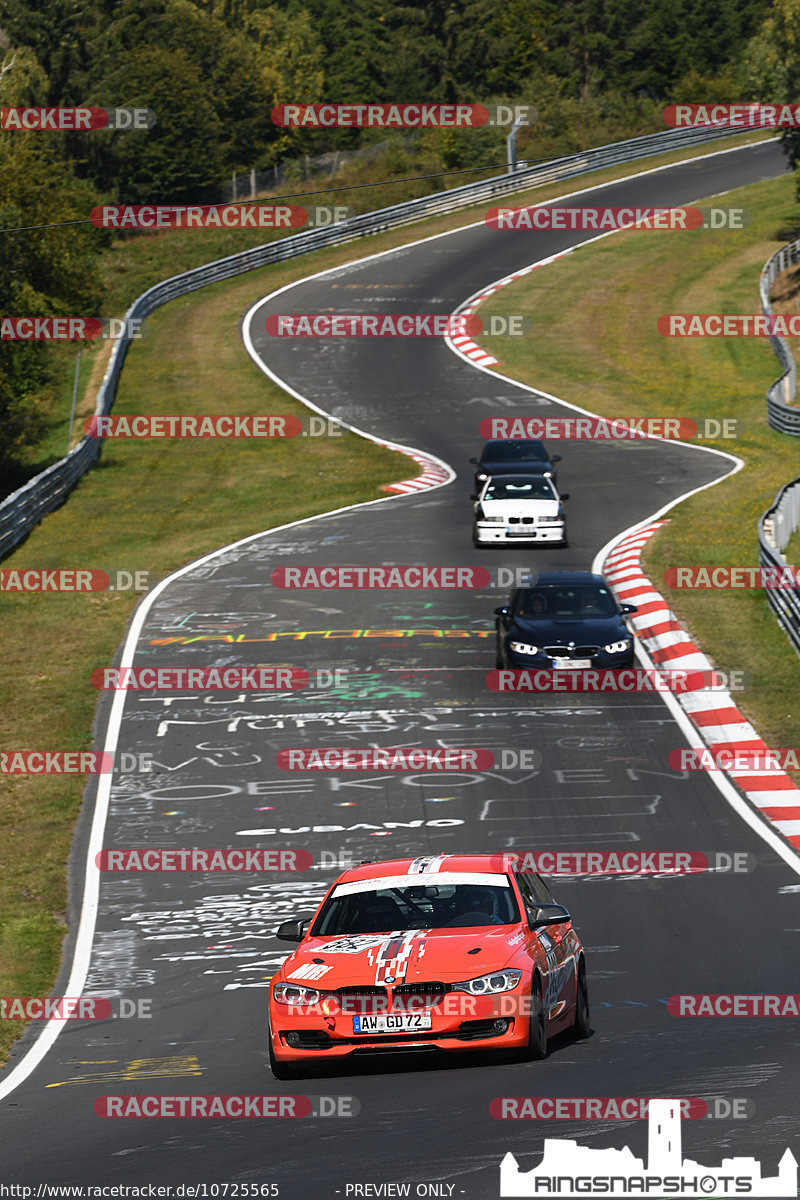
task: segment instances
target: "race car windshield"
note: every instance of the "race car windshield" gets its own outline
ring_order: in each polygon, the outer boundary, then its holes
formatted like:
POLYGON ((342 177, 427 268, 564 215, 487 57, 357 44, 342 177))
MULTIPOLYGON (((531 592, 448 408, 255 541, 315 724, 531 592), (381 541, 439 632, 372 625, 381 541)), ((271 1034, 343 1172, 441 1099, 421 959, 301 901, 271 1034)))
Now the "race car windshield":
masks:
POLYGON ((583 585, 552 587, 538 587, 521 590, 516 597, 515 614, 521 617, 548 620, 569 617, 584 619, 612 617, 618 611, 616 603, 607 589, 600 585, 589 584, 583 585))
POLYGON ((554 500, 556 496, 551 485, 546 477, 499 477, 492 480, 488 483, 483 500, 518 499, 522 500, 541 499, 554 500))
POLYGON ((374 889, 353 892, 334 890, 310 932, 312 936, 323 936, 402 932, 415 929, 505 925, 517 923, 520 919, 514 893, 508 885, 496 886, 461 884, 413 885, 382 887, 378 880, 374 889))

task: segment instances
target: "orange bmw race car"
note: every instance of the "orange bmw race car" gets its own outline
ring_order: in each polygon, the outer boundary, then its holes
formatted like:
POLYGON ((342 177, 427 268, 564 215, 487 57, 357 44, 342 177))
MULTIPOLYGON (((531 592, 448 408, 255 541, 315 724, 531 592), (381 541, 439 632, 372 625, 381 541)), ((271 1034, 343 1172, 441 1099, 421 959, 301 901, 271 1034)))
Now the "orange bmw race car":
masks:
POLYGON ((269 991, 269 1048, 271 1069, 278 1079, 290 1078, 311 1064, 365 1054, 441 1050, 515 1050, 528 1060, 546 1057, 548 1036, 570 1029, 580 1039, 590 1033, 588 992, 583 948, 566 909, 555 903, 541 876, 514 868, 501 853, 445 855, 362 864, 344 872, 331 887, 314 916, 284 922, 275 933, 279 939, 301 943, 271 979, 269 991))

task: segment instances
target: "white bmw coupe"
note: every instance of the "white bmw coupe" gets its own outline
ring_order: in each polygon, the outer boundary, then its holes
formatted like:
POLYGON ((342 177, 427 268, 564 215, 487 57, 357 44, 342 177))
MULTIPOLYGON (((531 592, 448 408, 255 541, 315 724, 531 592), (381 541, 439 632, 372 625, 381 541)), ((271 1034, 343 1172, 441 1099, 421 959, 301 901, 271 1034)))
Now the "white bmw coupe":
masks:
POLYGON ((554 542, 563 546, 568 545, 566 522, 563 501, 568 500, 568 492, 560 496, 549 476, 537 474, 516 474, 490 477, 484 484, 480 492, 473 495, 473 542, 475 546, 522 541, 554 542))

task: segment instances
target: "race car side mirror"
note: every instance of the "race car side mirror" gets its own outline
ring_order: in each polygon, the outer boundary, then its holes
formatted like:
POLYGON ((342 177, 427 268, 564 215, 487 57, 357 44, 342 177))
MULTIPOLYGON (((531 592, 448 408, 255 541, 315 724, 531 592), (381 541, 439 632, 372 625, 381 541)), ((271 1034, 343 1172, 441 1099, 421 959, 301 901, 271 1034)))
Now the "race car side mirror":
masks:
POLYGON ((625 615, 634 613, 638 611, 638 606, 630 604, 625 603, 625 604, 620 605, 620 612, 625 615))
POLYGON ((542 928, 548 925, 566 923, 572 920, 570 914, 564 906, 552 903, 533 906, 528 910, 530 926, 534 929, 542 928))
POLYGON ((295 942, 301 942, 305 934, 305 927, 312 918, 301 918, 283 922, 275 932, 275 937, 280 940, 295 942))
POLYGON ((509 606, 502 606, 494 609, 494 614, 498 616, 506 616, 510 615, 510 610, 509 606))

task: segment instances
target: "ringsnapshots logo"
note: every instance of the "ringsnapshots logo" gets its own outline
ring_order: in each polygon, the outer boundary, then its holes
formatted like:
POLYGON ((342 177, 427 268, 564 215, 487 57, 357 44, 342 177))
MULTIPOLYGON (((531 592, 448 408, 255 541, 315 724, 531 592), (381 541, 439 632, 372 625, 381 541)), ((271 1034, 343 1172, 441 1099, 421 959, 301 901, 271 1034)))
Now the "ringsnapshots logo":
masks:
POLYGON ((447 104, 404 102, 391 103, 315 104, 282 104, 271 110, 273 123, 282 128, 406 128, 410 129, 465 128, 533 125, 538 112, 533 105, 481 104, 447 104))
POLYGON ((571 1139, 545 1139, 541 1163, 530 1171, 521 1171, 515 1156, 509 1151, 500 1164, 500 1194, 502 1198, 521 1197, 557 1198, 599 1195, 616 1197, 633 1195, 660 1198, 666 1195, 678 1195, 687 1200, 703 1200, 741 1196, 779 1198, 797 1196, 798 1163, 788 1148, 780 1159, 777 1175, 764 1178, 760 1164, 753 1156, 724 1158, 719 1166, 705 1166, 692 1159, 683 1159, 681 1125, 683 1100, 651 1098, 647 1117, 649 1124, 647 1161, 635 1157, 628 1147, 621 1150, 583 1147, 571 1139))
POLYGON ((152 128, 157 122, 156 114, 150 108, 76 108, 39 106, 35 107, 0 107, 0 130, 7 131, 87 132, 105 129, 114 130, 144 130, 152 128))

